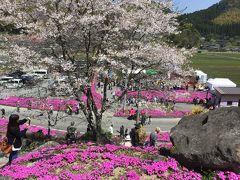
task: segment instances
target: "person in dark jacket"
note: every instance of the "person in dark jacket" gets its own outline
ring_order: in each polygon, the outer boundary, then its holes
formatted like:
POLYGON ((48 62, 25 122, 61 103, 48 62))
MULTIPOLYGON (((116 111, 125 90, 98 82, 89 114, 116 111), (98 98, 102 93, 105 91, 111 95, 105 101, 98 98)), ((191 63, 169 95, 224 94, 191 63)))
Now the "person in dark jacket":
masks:
POLYGON ((124 127, 123 124, 120 128, 119 134, 120 132, 120 137, 123 138, 125 137, 124 132, 124 127))
POLYGON ((157 136, 160 132, 161 131, 159 127, 158 126, 155 130, 155 132, 152 132, 150 135, 150 146, 155 146, 157 141, 157 136))
POLYGON ((5 109, 3 107, 1 110, 2 114, 2 118, 5 118, 5 109))
POLYGON ((18 126, 22 125, 27 122, 31 118, 22 119, 24 120, 19 120, 19 115, 15 114, 11 114, 13 115, 10 115, 8 124, 7 129, 7 135, 8 143, 12 145, 13 145, 12 148, 13 149, 11 153, 10 152, 9 160, 8 164, 11 164, 12 161, 18 157, 18 151, 21 149, 22 143, 21 137, 25 137, 27 129, 26 127, 24 130, 20 131, 20 127, 18 126))

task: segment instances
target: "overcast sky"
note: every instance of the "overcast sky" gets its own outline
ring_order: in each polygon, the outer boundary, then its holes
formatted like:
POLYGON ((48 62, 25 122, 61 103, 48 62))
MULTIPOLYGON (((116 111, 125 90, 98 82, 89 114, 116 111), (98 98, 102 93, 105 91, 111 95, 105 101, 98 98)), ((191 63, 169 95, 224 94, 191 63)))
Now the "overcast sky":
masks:
POLYGON ((203 9, 205 9, 216 3, 217 3, 221 0, 173 0, 175 7, 177 7, 178 11, 180 11, 180 13, 183 9, 184 10, 183 13, 187 13, 192 12, 203 9))

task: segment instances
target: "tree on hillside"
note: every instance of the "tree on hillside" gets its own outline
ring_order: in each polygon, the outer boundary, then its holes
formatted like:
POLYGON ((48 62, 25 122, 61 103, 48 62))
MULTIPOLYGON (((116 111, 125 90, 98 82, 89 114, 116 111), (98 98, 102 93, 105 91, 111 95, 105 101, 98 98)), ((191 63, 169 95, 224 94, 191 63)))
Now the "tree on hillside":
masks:
POLYGON ((200 39, 201 35, 200 34, 194 27, 191 23, 184 23, 184 22, 180 24, 179 29, 180 33, 178 34, 176 34, 170 35, 170 40, 180 48, 186 47, 184 48, 190 49, 194 47, 199 47, 200 45, 200 39))
POLYGON ((122 0, 118 1, 104 0, 43 0, 39 1, 35 0, 4 0, 0 5, 2 16, 1 20, 6 20, 22 30, 23 36, 35 36, 41 41, 45 48, 51 49, 51 53, 47 52, 44 53, 37 48, 29 47, 25 47, 21 44, 9 45, 9 52, 11 64, 19 67, 21 66, 28 69, 38 66, 42 67, 51 67, 54 76, 68 75, 68 81, 64 87, 58 87, 57 90, 65 89, 70 94, 74 95, 76 99, 81 100, 82 95, 86 96, 86 101, 81 103, 81 108, 97 140, 101 142, 102 134, 102 120, 103 114, 106 110, 107 90, 107 86, 110 81, 109 71, 115 72, 131 70, 127 75, 129 80, 138 76, 144 69, 153 68, 165 73, 174 71, 182 66, 187 60, 188 51, 175 48, 168 45, 162 41, 162 37, 176 32, 177 23, 175 19, 177 15, 169 11, 171 4, 165 1, 137 0, 122 0), (96 80, 100 75, 103 77, 104 89, 101 98, 96 98, 97 94, 94 89, 96 80), (139 74, 132 73, 140 68, 139 74))

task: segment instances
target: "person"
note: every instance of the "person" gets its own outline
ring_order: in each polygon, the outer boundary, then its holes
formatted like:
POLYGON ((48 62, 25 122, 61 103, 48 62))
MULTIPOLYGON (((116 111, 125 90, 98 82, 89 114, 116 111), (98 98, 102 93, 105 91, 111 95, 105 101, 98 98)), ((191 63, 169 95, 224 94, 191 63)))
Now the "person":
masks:
POLYGON ((89 123, 87 127, 87 132, 91 132, 91 128, 89 123))
POLYGON ((114 90, 112 93, 112 99, 116 100, 115 99, 115 96, 116 94, 114 90))
POLYGON ((120 137, 123 138, 124 138, 125 134, 124 136, 124 127, 123 124, 120 128, 120 132, 118 133, 120 133, 120 137))
POLYGON ((67 129, 66 140, 68 145, 74 143, 76 143, 76 135, 75 135, 77 127, 76 129, 75 124, 75 122, 71 122, 70 126, 67 127, 67 129))
POLYGON ((145 112, 144 112, 141 117, 141 122, 142 126, 144 126, 146 122, 147 117, 145 112))
POLYGON ((135 116, 136 112, 132 107, 129 112, 129 117, 128 118, 129 120, 133 120, 135 116))
POLYGON ((54 108, 52 104, 51 103, 49 110, 49 114, 52 115, 53 115, 53 110, 54 108))
POLYGON ((157 97, 154 97, 154 102, 157 103, 157 97))
POLYGON ((80 103, 77 103, 76 108, 75 114, 79 114, 80 107, 80 103))
MULTIPOLYGON (((25 124, 28 120, 29 122, 30 118, 22 119, 24 120, 19 120, 19 115, 15 114, 11 114, 13 115, 10 115, 9 120, 7 127, 7 139, 9 144, 12 145, 12 152, 10 153, 9 160, 8 164, 11 164, 12 161, 18 157, 18 152, 21 150, 22 142, 21 138, 26 136, 26 132, 28 128, 25 128, 24 130, 20 131, 20 127, 18 126, 25 124)), ((27 126, 28 127, 28 124, 26 124, 27 126)))
POLYGON ((194 83, 193 87, 193 91, 197 90, 196 89, 196 85, 194 83))
POLYGON ((69 104, 67 105, 66 106, 66 112, 68 115, 72 115, 72 108, 70 104, 69 104))
POLYGON ((124 140, 124 146, 131 147, 132 146, 131 141, 130 135, 127 135, 124 140))
POLYGON ((32 108, 32 103, 29 99, 28 101, 27 105, 28 103, 28 108, 26 109, 31 110, 32 108))
POLYGON ((128 134, 128 128, 125 129, 124 137, 126 138, 128 134))
POLYGON ((111 124, 111 126, 109 127, 109 131, 113 136, 113 124, 111 124))
POLYGON ((159 134, 161 130, 160 129, 158 126, 155 130, 155 132, 152 132, 150 135, 150 146, 155 146, 156 144, 157 138, 157 134, 159 134))
POLYGON ((1 110, 2 114, 2 118, 5 118, 5 109, 3 107, 1 110))
POLYGON ((129 134, 131 139, 131 143, 133 147, 134 146, 135 148, 136 144, 136 127, 132 128, 129 134))
POLYGON ((21 102, 17 101, 16 105, 17 109, 18 114, 20 111, 20 103, 21 102))
POLYGON ((148 121, 148 125, 151 125, 152 117, 153 116, 149 116, 148 121))

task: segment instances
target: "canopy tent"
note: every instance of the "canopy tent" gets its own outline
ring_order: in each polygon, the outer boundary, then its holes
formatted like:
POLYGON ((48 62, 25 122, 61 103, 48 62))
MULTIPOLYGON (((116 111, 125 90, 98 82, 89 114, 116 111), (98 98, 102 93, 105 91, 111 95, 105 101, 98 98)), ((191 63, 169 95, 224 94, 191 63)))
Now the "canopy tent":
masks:
POLYGON ((229 79, 227 78, 217 78, 213 79, 209 79, 207 82, 207 86, 208 86, 210 90, 213 90, 217 87, 236 87, 237 85, 229 79))
MULTIPOLYGON (((133 73, 131 74, 137 74, 141 72, 143 70, 141 69, 134 69, 136 70, 127 69, 127 74, 133 73)), ((122 73, 125 74, 126 72, 126 70, 122 70, 122 73)))
POLYGON ((153 69, 146 69, 148 70, 144 70, 144 73, 147 75, 157 75, 159 72, 153 69))
MULTIPOLYGON (((142 72, 146 74, 147 75, 157 75, 159 72, 157 70, 151 69, 144 70, 140 69, 130 70, 132 69, 127 69, 127 73, 130 74, 130 73, 135 74, 141 73, 142 72)), ((123 71, 122 69, 122 73, 125 73, 124 69, 123 71)))
POLYGON ((198 78, 198 83, 203 83, 203 84, 207 82, 207 74, 199 70, 196 70, 195 73, 198 78))

